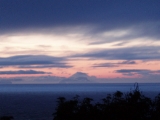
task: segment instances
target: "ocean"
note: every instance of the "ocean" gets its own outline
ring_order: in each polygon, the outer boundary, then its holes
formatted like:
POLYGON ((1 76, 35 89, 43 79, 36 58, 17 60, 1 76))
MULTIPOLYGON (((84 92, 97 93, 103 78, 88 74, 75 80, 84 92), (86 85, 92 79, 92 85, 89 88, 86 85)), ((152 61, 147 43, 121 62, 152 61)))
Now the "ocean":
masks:
MULTIPOLYGON (((73 98, 74 96, 78 95, 80 96, 80 100, 84 98, 85 97, 89 97, 93 98, 95 103, 96 102, 101 101, 101 99, 106 97, 108 95, 106 94, 111 94, 117 91, 117 90, 121 91, 125 93, 134 90, 134 83, 112 83, 114 84, 108 83, 109 84, 105 83, 106 84, 32 84, 18 85, 12 84, 0 85, 0 116, 10 116, 10 115, 14 117, 14 120, 52 120, 53 118, 52 114, 55 111, 57 98, 60 97, 66 97, 68 100, 73 98)), ((139 83, 139 88, 142 93, 148 97, 153 98, 160 93, 160 83, 139 83)))

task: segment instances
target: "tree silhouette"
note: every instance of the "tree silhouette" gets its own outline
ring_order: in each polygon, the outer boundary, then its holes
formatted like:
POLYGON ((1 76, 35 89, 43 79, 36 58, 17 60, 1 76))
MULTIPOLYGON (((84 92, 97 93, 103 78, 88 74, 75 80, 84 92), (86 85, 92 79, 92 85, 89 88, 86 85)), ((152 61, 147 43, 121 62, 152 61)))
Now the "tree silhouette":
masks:
POLYGON ((0 116, 0 120, 10 120, 14 119, 13 116, 2 116, 1 118, 0 116))
POLYGON ((66 100, 64 97, 58 98, 56 112, 52 115, 54 116, 53 120, 156 120, 160 119, 160 94, 156 96, 154 100, 152 100, 149 98, 145 96, 140 92, 138 84, 135 84, 135 89, 127 93, 123 93, 120 91, 118 91, 113 94, 108 94, 105 99, 103 97, 102 102, 94 103, 95 104, 92 103, 93 99, 89 98, 85 98, 81 101, 79 101, 78 97, 76 97, 71 100, 66 100))

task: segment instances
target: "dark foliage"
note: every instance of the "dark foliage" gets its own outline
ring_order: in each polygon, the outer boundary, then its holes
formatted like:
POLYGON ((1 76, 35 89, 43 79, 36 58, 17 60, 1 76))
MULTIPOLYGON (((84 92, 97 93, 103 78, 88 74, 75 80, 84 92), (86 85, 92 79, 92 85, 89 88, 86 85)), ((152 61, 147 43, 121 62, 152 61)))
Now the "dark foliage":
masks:
POLYGON ((67 100, 63 97, 58 98, 56 112, 53 114, 54 118, 53 120, 160 120, 160 94, 155 97, 156 98, 152 100, 142 94, 139 89, 138 84, 136 84, 134 90, 127 93, 123 93, 119 91, 115 92, 113 95, 109 94, 108 94, 106 98, 102 99, 101 103, 92 103, 93 99, 89 98, 84 98, 82 101, 78 100, 79 96, 74 97, 72 100, 67 100))
POLYGON ((10 120, 14 119, 13 116, 2 116, 1 118, 0 116, 0 120, 10 120))

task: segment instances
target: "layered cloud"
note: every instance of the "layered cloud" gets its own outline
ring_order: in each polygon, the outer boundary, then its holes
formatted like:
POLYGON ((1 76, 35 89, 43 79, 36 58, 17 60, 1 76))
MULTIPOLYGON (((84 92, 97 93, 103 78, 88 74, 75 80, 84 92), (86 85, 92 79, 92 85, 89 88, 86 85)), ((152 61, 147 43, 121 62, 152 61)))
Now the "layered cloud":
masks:
POLYGON ((10 75, 13 74, 11 75, 15 74, 13 75, 18 74, 52 74, 49 72, 38 71, 32 70, 20 70, 16 71, 0 71, 0 75, 3 75, 1 74, 6 75, 10 75))
POLYGON ((119 69, 121 70, 116 70, 117 73, 122 73, 123 75, 132 76, 137 75, 141 75, 146 77, 150 75, 156 74, 160 74, 160 70, 154 70, 140 69, 119 69))
POLYGON ((145 47, 141 46, 143 47, 131 47, 123 48, 107 49, 97 50, 82 54, 72 56, 75 57, 83 57, 97 59, 115 60, 159 60, 160 58, 160 48, 155 46, 156 47, 152 46, 143 46, 145 47))
POLYGON ((67 65, 66 60, 67 62, 66 58, 60 57, 56 57, 44 55, 18 55, 16 56, 1 58, 0 59, 0 65, 1 67, 14 66, 20 68, 50 68, 54 67, 59 68, 68 68, 73 66, 67 65))
POLYGON ((51 65, 53 64, 49 65, 22 65, 16 67, 18 68, 70 68, 74 66, 69 65, 64 64, 66 63, 56 63, 58 64, 55 64, 51 65))
POLYGON ((134 61, 127 60, 127 61, 120 62, 114 63, 103 63, 95 64, 91 67, 119 67, 121 65, 133 65, 137 63, 134 61))
POLYGON ((46 1, 42 0, 31 0, 25 1, 13 0, 15 1, 7 0, 0 0, 0 6, 1 10, 0 11, 1 16, 0 29, 1 33, 9 31, 17 31, 27 29, 34 30, 50 28, 62 28, 68 27, 70 31, 70 27, 79 26, 86 26, 86 29, 91 28, 90 33, 102 33, 102 31, 120 30, 128 28, 130 29, 134 29, 135 25, 138 26, 134 32, 130 37, 137 36, 150 36, 155 38, 160 37, 158 33, 159 33, 160 18, 159 13, 160 12, 159 7, 159 0, 154 0, 154 2, 150 0, 140 1, 131 1, 125 0, 121 1, 117 0, 103 0, 99 1, 95 0, 75 0, 77 1, 69 0, 66 1, 62 0, 53 0, 55 1, 49 0, 46 1))
POLYGON ((8 78, 0 78, 0 84, 35 84, 44 84, 49 83, 47 84, 52 84, 63 83, 61 84, 70 83, 118 83, 116 82, 121 83, 133 83, 138 82, 142 83, 149 82, 149 83, 154 82, 160 82, 159 77, 160 79, 160 70, 155 71, 144 69, 119 69, 121 70, 116 70, 115 72, 124 74, 126 76, 132 76, 139 75, 139 77, 137 78, 129 77, 129 78, 124 77, 120 78, 98 78, 94 76, 90 76, 86 73, 82 72, 77 72, 74 74, 68 77, 52 76, 49 75, 45 76, 33 76, 35 77, 28 76, 22 77, 8 78))
MULTIPOLYGON (((126 0, 121 1, 119 0, 61 0, 13 0, 0 0, 0 40, 1 44, 0 49, 0 66, 1 70, 0 72, 1 76, 12 76, 22 74, 32 77, 35 74, 41 75, 39 74, 47 75, 50 73, 55 76, 45 78, 44 76, 42 81, 50 78, 54 80, 60 78, 59 81, 61 80, 63 75, 67 77, 77 71, 81 71, 90 75, 110 77, 121 77, 120 78, 139 75, 144 76, 148 74, 148 78, 152 76, 157 78, 159 65, 160 55, 160 17, 159 0, 145 0, 139 1, 135 0, 130 1, 126 0), (132 70, 128 68, 132 66, 132 70), (66 73, 65 75, 61 73, 66 73)), ((34 82, 40 78, 38 76, 34 82)), ((51 82, 55 82, 51 80, 51 82)))

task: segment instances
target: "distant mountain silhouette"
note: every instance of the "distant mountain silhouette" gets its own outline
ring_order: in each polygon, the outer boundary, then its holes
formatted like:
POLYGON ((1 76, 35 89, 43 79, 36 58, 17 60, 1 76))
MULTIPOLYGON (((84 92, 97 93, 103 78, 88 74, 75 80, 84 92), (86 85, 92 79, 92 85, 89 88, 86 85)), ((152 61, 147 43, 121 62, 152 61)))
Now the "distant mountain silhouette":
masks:
POLYGON ((67 78, 59 82, 62 83, 92 83, 92 80, 95 79, 96 79, 96 77, 87 75, 86 73, 81 72, 77 72, 74 74, 68 78, 67 78))

